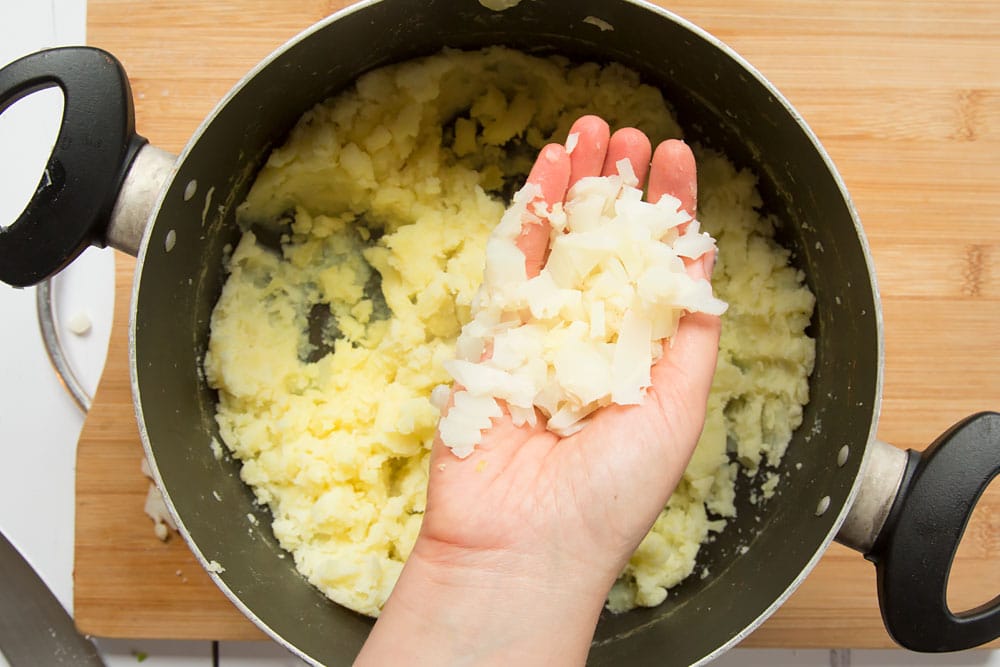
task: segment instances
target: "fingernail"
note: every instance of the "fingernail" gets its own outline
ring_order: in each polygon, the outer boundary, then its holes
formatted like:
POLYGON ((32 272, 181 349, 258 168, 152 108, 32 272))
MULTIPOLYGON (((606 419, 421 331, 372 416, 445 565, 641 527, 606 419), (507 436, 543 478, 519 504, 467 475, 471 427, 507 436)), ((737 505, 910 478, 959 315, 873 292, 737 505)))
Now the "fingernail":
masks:
POLYGON ((554 163, 558 161, 560 157, 560 146, 553 144, 544 147, 542 153, 543 157, 549 162, 554 163))

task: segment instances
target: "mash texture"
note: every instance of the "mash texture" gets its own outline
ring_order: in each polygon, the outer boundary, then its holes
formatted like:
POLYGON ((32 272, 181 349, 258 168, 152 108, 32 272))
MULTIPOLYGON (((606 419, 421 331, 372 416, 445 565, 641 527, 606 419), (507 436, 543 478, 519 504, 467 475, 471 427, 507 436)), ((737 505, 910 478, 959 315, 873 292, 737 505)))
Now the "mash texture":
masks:
MULTIPOLYGON (((477 52, 450 52, 370 72, 350 89, 304 114, 285 144, 272 153, 239 212, 245 233, 228 260, 229 276, 213 313, 205 376, 219 394, 217 421, 223 442, 242 463, 242 477, 273 514, 273 532, 304 575, 336 602, 374 617, 381 610, 416 539, 424 508, 429 454, 440 412, 429 401, 434 386, 451 380, 444 370, 482 278, 486 239, 503 214, 507 197, 522 183, 539 149, 549 141, 564 141, 572 121, 588 112, 602 116, 614 127, 636 126, 655 142, 682 134, 660 94, 621 66, 576 65, 495 48, 477 52)), ((772 241, 772 225, 754 210, 760 203, 752 174, 737 171, 720 155, 699 152, 700 220, 721 248, 712 284, 719 298, 731 304, 723 323, 722 346, 706 429, 680 487, 624 571, 608 602, 613 611, 661 603, 668 588, 691 574, 700 545, 734 513, 733 482, 741 467, 749 474, 778 463, 801 416, 814 356, 813 342, 804 333, 815 303, 798 271, 788 266, 788 253, 772 241)))

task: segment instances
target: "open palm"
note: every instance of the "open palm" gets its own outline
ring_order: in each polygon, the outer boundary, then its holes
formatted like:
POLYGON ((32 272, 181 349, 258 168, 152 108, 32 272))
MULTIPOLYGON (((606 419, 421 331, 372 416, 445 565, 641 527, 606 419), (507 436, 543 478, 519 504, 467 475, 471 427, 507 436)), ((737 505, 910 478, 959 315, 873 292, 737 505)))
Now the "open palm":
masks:
MULTIPOLYGON (((719 318, 702 314, 686 314, 651 373, 652 384, 640 405, 604 407, 594 414, 584 430, 563 439, 545 429, 543 419, 535 426, 515 427, 508 416, 495 420, 472 455, 458 460, 438 438, 432 453, 427 505, 421 533, 413 552, 430 561, 471 562, 500 557, 532 567, 553 568, 598 577, 610 585, 668 500, 687 465, 703 426, 707 397, 715 365, 720 326, 719 318)), ((672 140, 659 145, 654 154, 647 138, 635 129, 618 130, 612 137, 605 121, 589 115, 577 121, 570 133, 578 136, 571 154, 561 145, 549 145, 541 152, 528 180, 539 185, 547 205, 563 201, 570 186, 582 177, 616 173, 615 162, 628 157, 641 184, 649 174, 647 198, 654 202, 666 193, 677 197, 686 211, 695 214, 696 182, 693 155, 683 142, 672 140)), ((517 244, 524 253, 529 277, 537 274, 545 263, 549 232, 545 224, 524 228, 517 244)), ((687 265, 692 277, 708 277, 714 257, 703 257, 687 265)))

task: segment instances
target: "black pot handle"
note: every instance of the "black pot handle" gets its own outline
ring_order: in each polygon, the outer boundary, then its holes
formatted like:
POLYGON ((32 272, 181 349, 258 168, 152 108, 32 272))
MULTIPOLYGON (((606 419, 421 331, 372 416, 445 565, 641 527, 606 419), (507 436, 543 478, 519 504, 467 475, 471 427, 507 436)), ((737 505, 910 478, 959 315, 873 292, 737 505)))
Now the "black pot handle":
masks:
POLYGON ((979 498, 1000 470, 1000 413, 985 412, 967 418, 943 433, 923 454, 910 450, 902 483, 882 531, 866 558, 876 564, 880 605, 884 622, 893 639, 905 648, 925 652, 940 652, 967 649, 986 643, 1000 636, 1000 596, 975 609, 957 613, 951 611, 946 603, 947 584, 952 562, 968 521, 979 498))
POLYGON ((135 133, 134 109, 129 81, 121 64, 107 52, 92 47, 63 47, 30 54, 0 69, 0 114, 23 97, 43 89, 59 86, 64 98, 63 116, 58 137, 37 189, 24 211, 15 222, 0 229, 0 280, 17 287, 35 284, 65 267, 89 245, 104 246, 104 234, 118 193, 134 157, 146 140, 135 133))

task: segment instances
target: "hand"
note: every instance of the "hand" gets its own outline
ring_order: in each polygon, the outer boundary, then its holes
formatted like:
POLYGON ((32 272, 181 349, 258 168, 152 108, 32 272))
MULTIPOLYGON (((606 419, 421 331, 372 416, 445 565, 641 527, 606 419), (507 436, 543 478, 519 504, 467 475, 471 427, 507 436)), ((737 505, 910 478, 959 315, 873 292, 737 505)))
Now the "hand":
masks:
MULTIPOLYGON (((602 407, 582 431, 563 439, 546 430, 544 425, 515 427, 507 416, 495 421, 471 456, 458 460, 438 438, 431 455, 427 506, 419 537, 400 578, 358 661, 440 664, 465 661, 505 664, 583 664, 603 601, 615 579, 677 486, 700 435, 716 359, 720 327, 718 317, 688 313, 651 373, 652 384, 641 405, 602 407)), ((624 128, 611 136, 606 122, 590 115, 577 121, 570 132, 578 137, 572 154, 559 144, 544 147, 527 180, 539 185, 546 204, 564 201, 570 186, 582 177, 616 173, 615 162, 627 157, 641 183, 649 176, 647 197, 654 202, 666 193, 677 197, 688 213, 695 214, 696 188, 694 157, 682 141, 666 141, 652 155, 649 140, 638 130, 624 128)), ((537 274, 545 262, 549 231, 545 224, 525 227, 519 239, 529 276, 537 274)), ((705 256, 687 265, 692 277, 709 277, 714 257, 705 256)))

